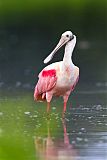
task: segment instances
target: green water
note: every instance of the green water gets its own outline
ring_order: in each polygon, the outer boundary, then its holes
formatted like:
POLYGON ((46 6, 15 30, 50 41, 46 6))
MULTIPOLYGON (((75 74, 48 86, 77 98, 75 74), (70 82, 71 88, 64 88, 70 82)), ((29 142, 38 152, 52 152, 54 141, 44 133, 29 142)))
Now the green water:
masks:
POLYGON ((0 97, 0 160, 22 160, 26 159, 31 160, 43 160, 41 159, 51 160, 52 158, 56 160, 62 158, 67 160, 74 159, 86 160, 91 159, 93 160, 98 159, 105 160, 107 155, 106 148, 107 150, 107 110, 106 99, 107 93, 103 92, 91 92, 81 91, 78 87, 78 91, 73 93, 69 100, 67 108, 67 112, 64 119, 62 119, 62 112, 63 104, 61 99, 58 100, 54 99, 51 106, 51 110, 50 117, 47 116, 46 111, 46 103, 35 103, 33 100, 32 92, 17 91, 17 92, 14 91, 10 93, 8 92, 1 92, 0 97))

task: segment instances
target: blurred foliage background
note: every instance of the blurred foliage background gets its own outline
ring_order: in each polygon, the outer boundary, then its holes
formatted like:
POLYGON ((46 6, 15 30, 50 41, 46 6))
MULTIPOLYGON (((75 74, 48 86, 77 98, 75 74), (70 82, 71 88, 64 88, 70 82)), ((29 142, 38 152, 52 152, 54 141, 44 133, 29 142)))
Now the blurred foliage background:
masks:
MULTIPOLYGON (((65 0, 67 1, 61 0, 57 1, 57 0, 52 1, 48 0, 42 1, 44 0, 14 0, 16 1, 10 0, 1 0, 0 3, 0 20, 1 26, 11 26, 19 26, 23 27, 34 26, 41 28, 45 30, 45 28, 52 29, 56 31, 56 29, 58 33, 68 28, 68 29, 72 27, 74 31, 74 27, 76 31, 78 29, 79 29, 77 33, 78 34, 82 36, 87 33, 88 35, 86 36, 90 35, 90 31, 99 32, 100 32, 99 35, 105 36, 104 29, 101 32, 101 29, 105 26, 106 22, 106 16, 107 10, 106 12, 107 6, 107 1, 103 0, 102 1, 98 0, 94 0, 94 1, 90 0, 84 1, 86 0, 65 0), (80 28, 83 32, 84 33, 79 32, 80 28)), ((95 37, 98 37, 98 34, 94 34, 95 37)))
MULTIPOLYGON (((23 83, 28 83, 24 86, 29 88, 34 85, 38 72, 44 67, 43 60, 51 51, 59 40, 60 36, 63 32, 67 30, 71 30, 77 37, 77 45, 74 52, 73 57, 73 62, 81 68, 81 80, 83 83, 87 81, 91 82, 96 81, 100 81, 100 77, 104 82, 106 78, 106 62, 107 58, 106 51, 107 53, 106 37, 107 29, 106 31, 107 23, 107 1, 105 0, 100 1, 100 0, 65 0, 56 0, 52 1, 48 0, 42 1, 44 0, 0 0, 0 76, 1 86, 12 85, 20 86, 23 83)), ((53 61, 57 61, 62 59, 62 55, 58 54, 53 61)))

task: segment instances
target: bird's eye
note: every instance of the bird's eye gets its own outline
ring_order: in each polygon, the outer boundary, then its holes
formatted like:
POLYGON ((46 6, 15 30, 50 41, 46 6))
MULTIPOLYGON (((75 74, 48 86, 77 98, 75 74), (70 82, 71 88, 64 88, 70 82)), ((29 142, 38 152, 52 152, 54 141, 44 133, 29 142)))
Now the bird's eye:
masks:
POLYGON ((66 35, 66 37, 69 37, 69 35, 66 35))

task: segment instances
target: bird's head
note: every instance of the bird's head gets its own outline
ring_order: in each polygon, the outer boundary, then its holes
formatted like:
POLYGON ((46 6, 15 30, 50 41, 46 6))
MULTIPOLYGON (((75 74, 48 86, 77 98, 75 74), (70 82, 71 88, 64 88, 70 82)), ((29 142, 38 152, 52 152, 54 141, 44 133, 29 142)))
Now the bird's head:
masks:
POLYGON ((51 53, 44 61, 44 63, 48 63, 53 57, 56 52, 64 45, 70 41, 72 41, 75 37, 76 39, 75 35, 72 35, 74 34, 70 31, 67 31, 62 34, 59 42, 55 48, 51 53))
POLYGON ((70 42, 73 38, 74 40, 74 36, 72 32, 71 31, 67 31, 65 32, 61 35, 61 39, 63 39, 67 42, 65 42, 66 44, 69 40, 70 42))

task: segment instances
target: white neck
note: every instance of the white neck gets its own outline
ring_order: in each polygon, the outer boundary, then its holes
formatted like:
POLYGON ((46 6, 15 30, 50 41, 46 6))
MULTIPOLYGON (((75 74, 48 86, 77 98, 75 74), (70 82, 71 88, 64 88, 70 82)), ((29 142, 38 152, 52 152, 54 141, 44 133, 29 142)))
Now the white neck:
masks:
POLYGON ((65 47, 65 53, 63 59, 63 61, 65 65, 70 65, 68 64, 73 65, 72 59, 72 55, 76 42, 76 37, 74 34, 74 39, 68 42, 65 47))

